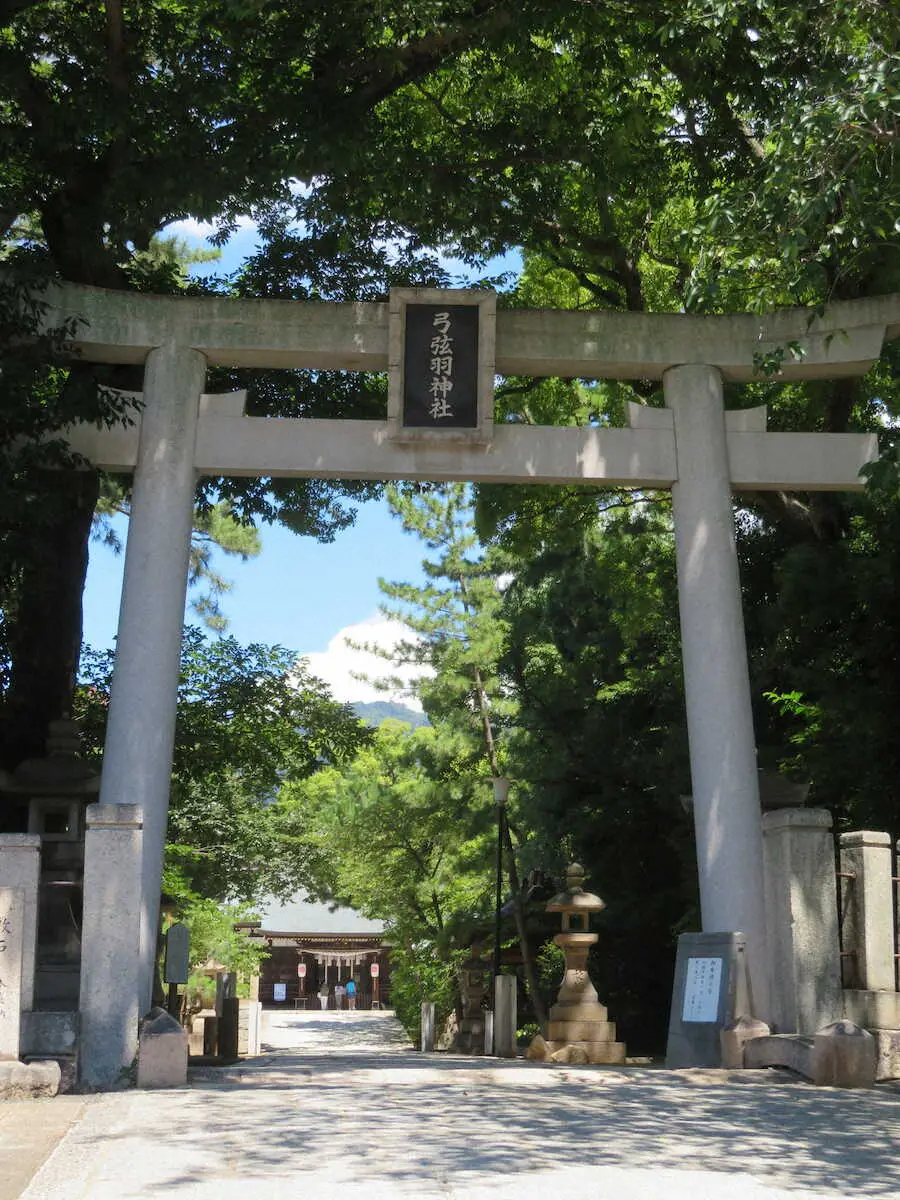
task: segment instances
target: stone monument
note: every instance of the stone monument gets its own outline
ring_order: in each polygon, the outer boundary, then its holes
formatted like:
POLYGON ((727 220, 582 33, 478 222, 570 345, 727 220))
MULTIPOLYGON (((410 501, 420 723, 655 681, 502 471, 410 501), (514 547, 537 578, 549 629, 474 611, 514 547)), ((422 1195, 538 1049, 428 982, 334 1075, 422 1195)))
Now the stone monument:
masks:
POLYGON ((455 1049, 464 1054, 483 1054, 485 1046, 485 1012, 481 1004, 488 992, 488 981, 490 966, 480 955, 481 947, 473 944, 471 956, 460 965, 458 975, 462 1005, 462 1015, 455 1049))
POLYGON ((584 871, 579 863, 571 863, 566 872, 566 890, 552 899, 547 906, 546 912, 562 913, 562 932, 554 936, 554 942, 563 949, 565 957, 565 973, 556 1004, 550 1009, 549 1040, 535 1039, 527 1056, 561 1062, 581 1062, 597 1064, 625 1063, 626 1045, 615 1040, 615 1025, 609 1021, 606 1007, 600 1003, 587 969, 587 959, 591 946, 597 942, 598 935, 589 931, 589 913, 601 911, 605 906, 600 897, 583 890, 584 871))

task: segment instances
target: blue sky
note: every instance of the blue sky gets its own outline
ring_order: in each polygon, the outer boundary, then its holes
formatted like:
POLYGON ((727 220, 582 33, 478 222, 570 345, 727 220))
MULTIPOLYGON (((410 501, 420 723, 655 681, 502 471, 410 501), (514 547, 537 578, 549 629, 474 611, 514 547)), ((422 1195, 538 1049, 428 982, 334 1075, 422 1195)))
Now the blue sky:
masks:
MULTIPOLYGON (((379 675, 387 664, 348 649, 343 640, 348 633, 354 640, 389 645, 400 631, 379 618, 379 576, 395 581, 420 583, 424 545, 413 535, 407 534, 383 501, 358 506, 357 522, 328 545, 298 536, 279 526, 264 526, 261 531, 262 553, 246 563, 217 553, 213 567, 233 584, 221 604, 230 624, 227 632, 243 643, 279 644, 310 658, 311 669, 330 684, 338 700, 376 699, 376 692, 352 676, 355 671, 379 675)), ((92 544, 84 602, 84 638, 93 648, 107 648, 114 644, 124 558, 96 541, 92 544)), ((216 264, 203 264, 195 268, 198 273, 229 272, 254 248, 258 237, 252 222, 243 221, 216 264)), ((168 230, 196 245, 204 245, 209 228, 190 220, 178 222, 168 230)), ((517 255, 489 266, 492 271, 518 268, 517 255)), ((123 542, 127 534, 127 521, 122 517, 116 527, 123 542)))
MULTIPOLYGON (((278 644, 309 657, 312 670, 330 683, 338 700, 375 699, 373 691, 351 677, 350 670, 376 673, 385 666, 347 649, 341 641, 347 632, 357 641, 389 642, 391 632, 378 617, 378 578, 417 583, 422 579, 421 564, 425 549, 415 536, 405 533, 385 503, 373 502, 359 506, 356 525, 338 535, 333 543, 323 544, 275 525, 261 529, 262 553, 245 563, 220 553, 215 555, 214 568, 233 584, 221 603, 229 624, 228 632, 244 643, 278 644)), ((84 601, 84 639, 96 649, 114 645, 124 558, 103 545, 93 542, 84 601)), ((121 518, 116 527, 123 539, 127 534, 127 521, 121 518)), ((199 621, 188 612, 186 620, 199 621)))

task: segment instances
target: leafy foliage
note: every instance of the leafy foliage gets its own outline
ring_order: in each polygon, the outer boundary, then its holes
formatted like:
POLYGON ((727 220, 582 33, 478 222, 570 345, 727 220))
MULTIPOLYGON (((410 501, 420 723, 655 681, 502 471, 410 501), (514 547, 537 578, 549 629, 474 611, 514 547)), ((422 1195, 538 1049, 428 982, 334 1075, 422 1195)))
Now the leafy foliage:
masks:
MULTIPOLYGON (((284 648, 258 645, 240 646, 232 637, 208 641, 197 629, 187 628, 184 639, 168 836, 168 862, 183 877, 182 889, 210 900, 256 900, 267 895, 291 895, 309 867, 305 849, 281 839, 273 814, 273 803, 282 782, 306 778, 325 764, 348 760, 369 736, 349 707, 332 700, 326 687, 284 648)), ((108 699, 112 654, 90 652, 86 657, 78 703, 87 745, 99 754, 108 699)))

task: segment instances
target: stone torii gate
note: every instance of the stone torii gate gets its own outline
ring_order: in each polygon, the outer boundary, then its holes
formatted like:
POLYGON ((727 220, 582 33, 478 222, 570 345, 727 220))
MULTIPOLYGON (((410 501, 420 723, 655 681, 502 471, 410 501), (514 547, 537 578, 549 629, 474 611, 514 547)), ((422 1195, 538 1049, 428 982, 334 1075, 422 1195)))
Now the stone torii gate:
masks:
MULTIPOLYGON (((82 1076, 101 1086, 134 1058, 137 1016, 150 1006, 194 491, 199 475, 225 475, 564 483, 671 489, 703 930, 745 933, 757 1016, 768 1014, 761 826, 750 693, 733 526, 732 490, 859 490, 861 468, 877 454, 875 436, 766 432, 765 410, 724 411, 722 381, 751 381, 756 355, 790 344, 799 351, 783 363, 782 380, 860 376, 879 358, 884 340, 900 334, 900 295, 833 304, 824 320, 803 309, 763 317, 510 310, 488 318, 498 374, 662 380, 666 408, 629 407, 629 428, 562 428, 484 423, 481 437, 457 440, 396 439, 391 421, 246 418, 241 395, 203 395, 207 365, 385 371, 398 359, 387 303, 344 304, 149 296, 65 284, 49 294, 48 328, 74 315, 84 320, 74 341, 83 360, 145 365, 142 414, 137 425, 104 430, 83 426, 70 430, 70 444, 99 468, 134 472, 134 490, 99 804, 139 806, 143 820, 140 953, 116 936, 116 896, 133 897, 134 879, 109 877, 92 937, 107 931, 121 958, 108 968, 135 981, 130 992, 83 1024, 82 1076)), ((82 974, 82 1007, 105 983, 82 974)))

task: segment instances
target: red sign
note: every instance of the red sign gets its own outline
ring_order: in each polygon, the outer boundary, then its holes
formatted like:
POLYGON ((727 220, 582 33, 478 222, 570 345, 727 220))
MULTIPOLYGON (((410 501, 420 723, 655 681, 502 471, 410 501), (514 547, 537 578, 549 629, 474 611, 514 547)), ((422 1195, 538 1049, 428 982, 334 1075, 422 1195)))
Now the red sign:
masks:
POLYGON ((380 973, 380 967, 378 963, 373 963, 370 969, 370 973, 372 978, 378 978, 380 973))
POLYGON ((297 971, 298 977, 303 978, 307 975, 307 967, 305 963, 299 962, 297 967, 297 971))

